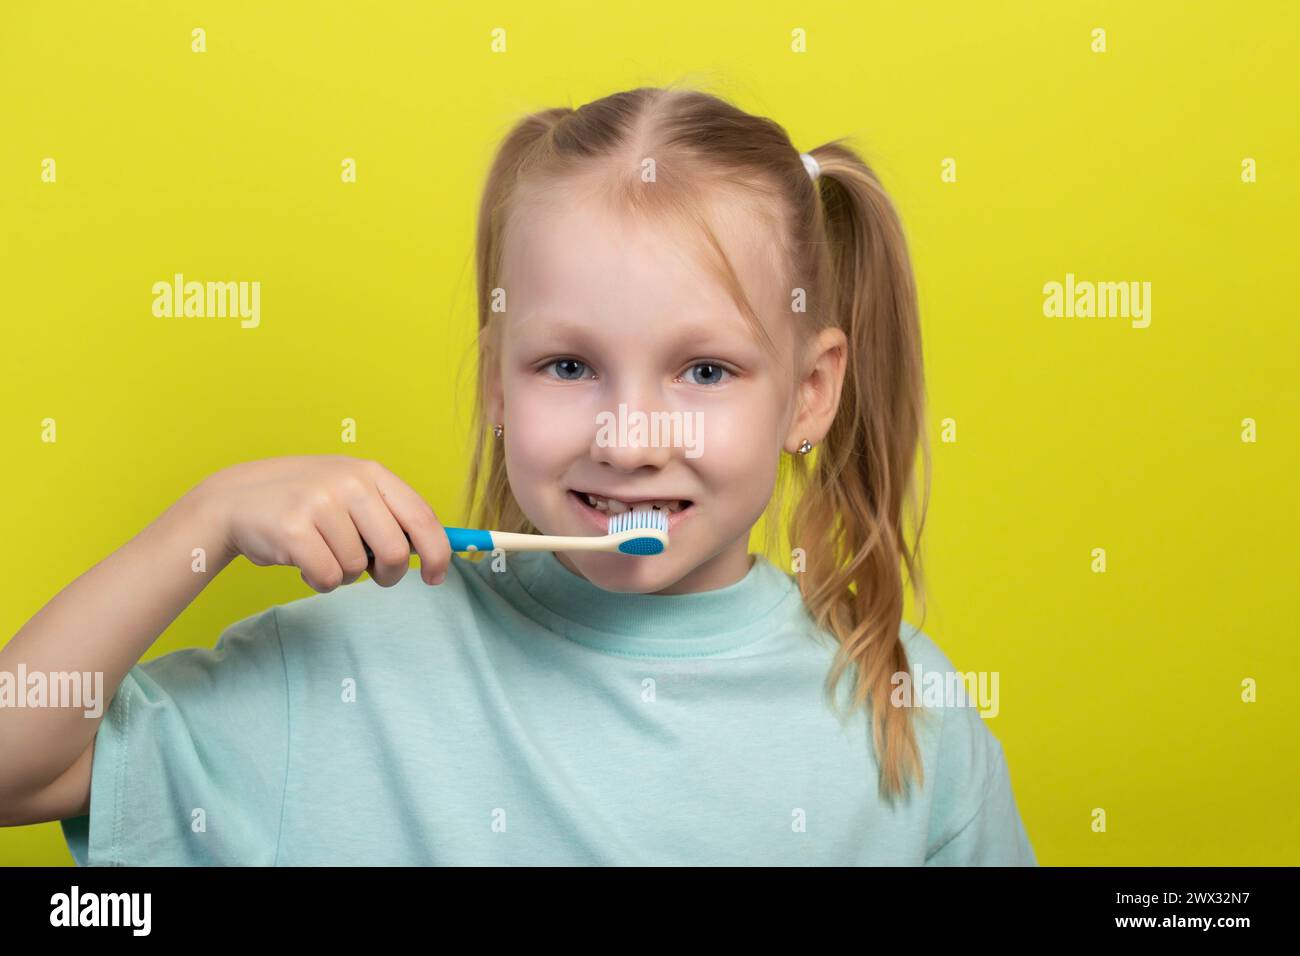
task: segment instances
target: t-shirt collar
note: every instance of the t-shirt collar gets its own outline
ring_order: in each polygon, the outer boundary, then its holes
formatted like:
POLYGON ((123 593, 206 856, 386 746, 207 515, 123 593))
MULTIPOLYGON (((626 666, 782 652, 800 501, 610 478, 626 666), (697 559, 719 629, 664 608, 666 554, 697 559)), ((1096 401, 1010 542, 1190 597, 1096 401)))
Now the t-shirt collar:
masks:
POLYGON ((492 558, 485 556, 477 569, 521 611, 553 631, 594 649, 633 656, 668 657, 704 656, 727 652, 751 643, 779 629, 789 616, 803 613, 802 599, 795 581, 760 554, 753 555, 753 563, 743 579, 722 588, 688 594, 665 595, 610 592, 567 569, 552 552, 520 552, 507 554, 507 571, 491 571, 492 558))

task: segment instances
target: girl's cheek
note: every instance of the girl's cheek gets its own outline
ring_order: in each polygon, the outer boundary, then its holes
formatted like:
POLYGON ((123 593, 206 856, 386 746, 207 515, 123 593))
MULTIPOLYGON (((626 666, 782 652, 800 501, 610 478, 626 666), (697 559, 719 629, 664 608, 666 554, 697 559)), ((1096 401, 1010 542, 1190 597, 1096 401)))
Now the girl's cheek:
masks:
POLYGON ((741 463, 741 467, 749 467, 746 463, 761 458, 768 451, 757 438, 773 430, 754 409, 742 402, 731 402, 726 404, 718 403, 702 408, 697 418, 702 454, 699 461, 714 459, 716 463, 741 463))
POLYGON ((743 402, 702 411, 702 453, 693 463, 715 490, 735 497, 737 503, 747 503, 751 500, 766 502, 774 489, 780 448, 775 439, 763 440, 763 436, 773 435, 776 430, 774 410, 761 407, 755 403, 743 402))
POLYGON ((512 437, 510 447, 515 456, 540 468, 563 464, 589 447, 595 427, 593 416, 585 414, 582 405, 571 397, 567 400, 555 389, 536 388, 521 390, 510 399, 511 419, 508 428, 512 437))

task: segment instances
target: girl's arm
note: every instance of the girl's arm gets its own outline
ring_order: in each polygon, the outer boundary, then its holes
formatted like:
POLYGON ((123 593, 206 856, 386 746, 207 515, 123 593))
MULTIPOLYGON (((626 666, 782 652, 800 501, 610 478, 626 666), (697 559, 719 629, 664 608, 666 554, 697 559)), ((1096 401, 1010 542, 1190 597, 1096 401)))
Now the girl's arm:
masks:
POLYGON ((27 675, 40 674, 52 690, 62 673, 79 682, 84 694, 100 692, 95 706, 58 707, 46 706, 0 707, 0 826, 79 816, 88 812, 94 737, 120 682, 166 628, 237 554, 226 543, 222 522, 205 481, 189 491, 131 540, 68 585, 43 606, 0 651, 0 673, 8 674, 18 695, 28 692, 18 681, 20 664, 27 675), (193 571, 195 548, 205 549, 206 571, 193 571))
POLYGON ((450 543, 432 508, 410 486, 377 462, 345 456, 293 456, 244 462, 208 476, 124 546, 67 586, 33 617, 0 652, 0 675, 43 674, 52 685, 58 675, 91 675, 89 690, 99 692, 98 707, 0 707, 0 827, 79 816, 88 810, 94 739, 105 711, 125 676, 164 630, 235 556, 243 555, 256 565, 289 565, 301 568, 304 582, 325 593, 367 573, 379 586, 392 587, 408 574, 412 546, 421 559, 422 577, 431 586, 443 581, 451 558, 450 543), (205 551, 205 571, 194 572, 195 548, 205 551))

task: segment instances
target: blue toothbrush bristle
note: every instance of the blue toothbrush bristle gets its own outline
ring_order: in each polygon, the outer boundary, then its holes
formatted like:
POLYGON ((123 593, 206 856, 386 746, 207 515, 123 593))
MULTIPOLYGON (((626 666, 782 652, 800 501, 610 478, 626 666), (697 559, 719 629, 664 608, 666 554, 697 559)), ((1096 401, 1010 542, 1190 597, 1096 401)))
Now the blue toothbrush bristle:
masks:
MULTIPOLYGON (((651 509, 626 511, 609 517, 608 533, 612 535, 627 531, 646 529, 668 532, 669 519, 667 512, 651 509)), ((655 537, 639 537, 623 542, 619 545, 619 552, 632 555, 653 555, 661 553, 664 549, 664 543, 655 537)))

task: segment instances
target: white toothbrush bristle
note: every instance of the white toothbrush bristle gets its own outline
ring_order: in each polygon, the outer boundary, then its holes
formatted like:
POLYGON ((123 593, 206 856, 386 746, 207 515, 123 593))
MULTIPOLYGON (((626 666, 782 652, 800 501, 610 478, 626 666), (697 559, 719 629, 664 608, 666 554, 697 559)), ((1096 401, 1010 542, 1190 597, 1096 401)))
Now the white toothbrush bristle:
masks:
POLYGON ((657 530, 667 533, 669 525, 669 519, 666 511, 647 509, 641 510, 634 510, 610 516, 608 522, 608 534, 616 534, 626 531, 644 529, 657 530))

